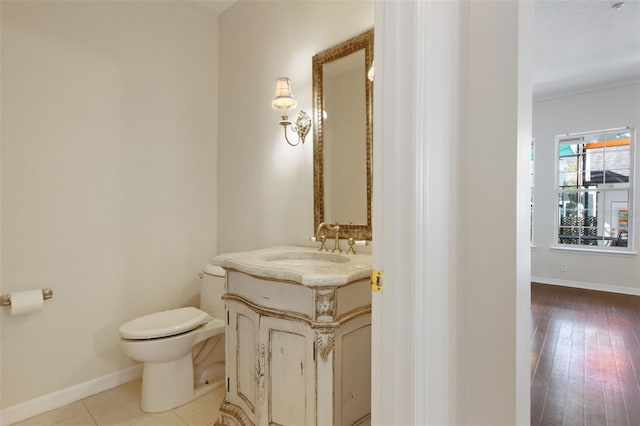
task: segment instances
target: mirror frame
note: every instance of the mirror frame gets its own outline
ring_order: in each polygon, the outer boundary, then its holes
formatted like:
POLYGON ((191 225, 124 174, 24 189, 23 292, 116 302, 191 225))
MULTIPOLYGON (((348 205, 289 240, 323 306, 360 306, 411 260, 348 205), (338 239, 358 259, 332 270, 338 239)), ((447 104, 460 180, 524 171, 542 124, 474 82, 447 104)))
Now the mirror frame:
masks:
POLYGON ((341 238, 353 238, 357 240, 372 240, 372 179, 373 113, 373 82, 368 80, 367 73, 373 62, 374 29, 371 29, 363 33, 313 56, 312 63, 313 93, 313 125, 314 133, 313 148, 314 170, 314 235, 320 223, 325 222, 324 195, 324 163, 323 148, 324 144, 323 127, 323 65, 342 58, 363 49, 365 53, 365 70, 364 74, 366 93, 366 103, 365 107, 366 117, 366 158, 367 224, 338 223, 341 238))

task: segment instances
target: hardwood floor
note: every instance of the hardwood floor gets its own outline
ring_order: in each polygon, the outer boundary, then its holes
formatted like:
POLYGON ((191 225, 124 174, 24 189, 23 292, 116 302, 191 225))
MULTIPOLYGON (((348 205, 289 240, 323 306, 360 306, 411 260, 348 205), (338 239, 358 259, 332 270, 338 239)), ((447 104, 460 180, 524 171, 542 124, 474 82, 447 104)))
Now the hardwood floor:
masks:
POLYGON ((531 426, 548 426, 553 425, 640 426, 640 297, 532 283, 531 302, 532 321, 531 346, 531 426))

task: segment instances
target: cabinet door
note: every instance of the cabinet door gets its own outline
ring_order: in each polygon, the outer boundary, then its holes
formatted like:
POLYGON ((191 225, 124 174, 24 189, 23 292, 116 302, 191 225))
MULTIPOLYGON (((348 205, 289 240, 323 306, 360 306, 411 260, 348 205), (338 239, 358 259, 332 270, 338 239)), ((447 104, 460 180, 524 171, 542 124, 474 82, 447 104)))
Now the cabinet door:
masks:
POLYGON ((265 380, 263 384, 264 388, 259 390, 261 397, 261 404, 259 425, 274 425, 290 426, 311 425, 315 424, 315 373, 313 355, 313 340, 310 328, 299 322, 267 317, 262 317, 260 324, 260 356, 265 358, 258 363, 265 366, 265 380))
POLYGON ((363 315, 347 323, 336 332, 336 348, 334 374, 334 404, 335 410, 333 423, 343 425, 363 425, 370 424, 371 402, 371 324, 370 315, 363 315))
POLYGON ((228 386, 227 398, 229 402, 242 408, 245 413, 253 423, 256 423, 256 411, 258 407, 258 395, 257 391, 259 378, 257 366, 259 345, 259 315, 241 303, 227 301, 227 307, 229 314, 229 321, 227 337, 227 376, 229 381, 228 386))

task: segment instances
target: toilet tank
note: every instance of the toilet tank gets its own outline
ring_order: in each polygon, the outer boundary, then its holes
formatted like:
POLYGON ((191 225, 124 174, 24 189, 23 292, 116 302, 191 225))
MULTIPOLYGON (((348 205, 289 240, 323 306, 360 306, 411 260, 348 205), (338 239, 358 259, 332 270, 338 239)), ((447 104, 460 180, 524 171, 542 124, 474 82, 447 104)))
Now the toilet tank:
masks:
POLYGON ((225 319, 225 305, 222 299, 225 289, 225 278, 226 274, 224 269, 218 266, 208 265, 203 270, 201 282, 200 303, 200 309, 206 312, 215 318, 221 319, 225 319))

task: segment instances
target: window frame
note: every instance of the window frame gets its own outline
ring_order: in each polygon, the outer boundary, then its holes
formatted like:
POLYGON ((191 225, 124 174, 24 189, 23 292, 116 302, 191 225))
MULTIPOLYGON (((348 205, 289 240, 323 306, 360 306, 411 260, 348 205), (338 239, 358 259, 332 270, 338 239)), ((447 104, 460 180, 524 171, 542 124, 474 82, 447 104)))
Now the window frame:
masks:
MULTIPOLYGON (((553 241, 550 249, 564 251, 577 251, 585 253, 601 253, 621 255, 637 254, 634 247, 635 233, 635 196, 636 188, 635 184, 636 158, 636 129, 630 126, 600 130, 580 132, 559 135, 555 136, 554 169, 554 179, 555 189, 553 241), (569 244, 560 242, 561 235, 560 230, 561 203, 557 201, 561 199, 562 193, 568 192, 560 183, 560 145, 568 145, 567 141, 575 139, 577 144, 588 144, 583 138, 588 135, 613 133, 617 132, 629 132, 630 136, 629 153, 629 175, 627 191, 628 195, 628 228, 627 246, 569 244)), ((592 192, 598 193, 616 190, 615 187, 596 188, 580 187, 576 184, 576 193, 588 194, 592 192)), ((595 209, 596 213, 607 210, 606 203, 604 207, 596 200, 595 209)), ((603 175, 606 175, 606 166, 603 166, 603 175)), ((607 184, 606 177, 604 184, 607 184)), ((600 229, 598 225, 595 229, 600 229)))
POLYGON ((535 239, 535 219, 534 221, 536 203, 535 202, 535 182, 536 150, 536 139, 532 138, 531 142, 530 153, 530 245, 532 248, 536 248, 535 239))

